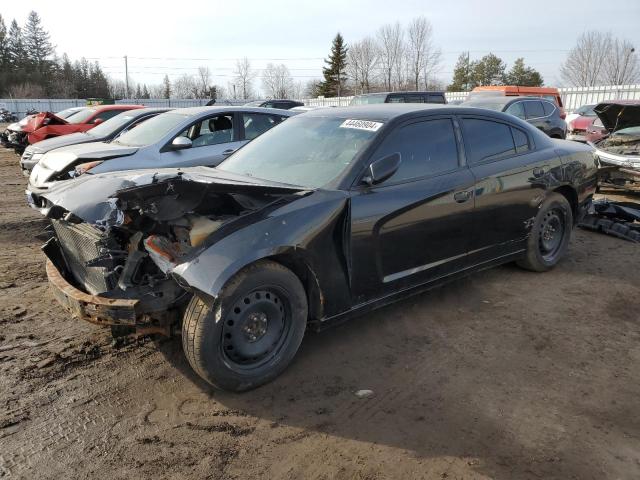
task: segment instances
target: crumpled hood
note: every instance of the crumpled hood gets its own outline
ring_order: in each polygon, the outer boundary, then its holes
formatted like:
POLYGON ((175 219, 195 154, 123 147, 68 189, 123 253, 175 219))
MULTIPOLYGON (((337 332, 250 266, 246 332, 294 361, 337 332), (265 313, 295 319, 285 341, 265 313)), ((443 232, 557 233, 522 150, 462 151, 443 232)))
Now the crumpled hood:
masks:
POLYGON ((41 161, 43 166, 50 170, 60 172, 79 160, 106 160, 112 158, 127 156, 134 154, 139 148, 123 146, 101 142, 91 142, 89 143, 72 145, 59 150, 50 151, 44 155, 41 161))
POLYGON ((61 118, 50 112, 44 112, 32 116, 23 128, 23 132, 29 133, 33 132, 42 127, 48 125, 65 125, 69 123, 61 118))
POLYGON ((106 173, 95 175, 84 175, 68 182, 61 182, 41 195, 47 202, 47 207, 41 210, 44 215, 51 216, 61 209, 72 213, 84 221, 95 224, 101 224, 120 221, 121 212, 117 208, 118 198, 147 194, 153 190, 155 195, 170 192, 172 182, 195 182, 194 188, 200 187, 235 193, 262 192, 276 194, 295 193, 306 189, 300 187, 262 180, 218 170, 208 167, 194 167, 185 169, 171 168, 155 170, 138 170, 106 173))
POLYGON ((627 104, 622 102, 618 103, 612 102, 605 102, 597 105, 594 110, 607 130, 612 133, 618 130, 631 127, 640 126, 640 104, 627 104))

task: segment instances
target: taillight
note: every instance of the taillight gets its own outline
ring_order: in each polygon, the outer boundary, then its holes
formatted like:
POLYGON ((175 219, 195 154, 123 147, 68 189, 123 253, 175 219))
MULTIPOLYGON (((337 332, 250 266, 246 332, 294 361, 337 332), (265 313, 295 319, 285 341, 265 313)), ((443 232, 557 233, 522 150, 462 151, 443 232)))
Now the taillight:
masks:
POLYGON ((77 165, 75 168, 75 176, 79 176, 83 174, 102 163, 102 161, 91 161, 93 162, 89 162, 77 165))
POLYGON ((565 110, 561 108, 560 111, 560 115, 561 119, 565 120, 564 119, 566 118, 567 114, 565 110))

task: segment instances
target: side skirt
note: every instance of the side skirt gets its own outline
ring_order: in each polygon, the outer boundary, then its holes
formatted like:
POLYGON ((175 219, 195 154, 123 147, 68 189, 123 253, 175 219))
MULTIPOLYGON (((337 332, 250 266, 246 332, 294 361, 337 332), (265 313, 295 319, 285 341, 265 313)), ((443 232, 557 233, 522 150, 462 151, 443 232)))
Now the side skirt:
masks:
POLYGON ((316 331, 321 331, 325 329, 342 323, 352 318, 372 311, 385 306, 424 292, 450 282, 493 267, 514 261, 522 257, 525 250, 522 249, 515 252, 484 262, 467 267, 449 275, 437 278, 426 283, 418 285, 357 305, 346 311, 331 317, 325 317, 321 321, 310 324, 309 327, 316 331))

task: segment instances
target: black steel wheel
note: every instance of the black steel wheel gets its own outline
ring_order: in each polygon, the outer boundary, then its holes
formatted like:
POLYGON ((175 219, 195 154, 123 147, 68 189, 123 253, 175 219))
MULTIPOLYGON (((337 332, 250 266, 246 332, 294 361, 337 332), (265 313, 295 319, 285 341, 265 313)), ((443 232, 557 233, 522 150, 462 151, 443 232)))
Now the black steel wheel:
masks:
POLYGON ((527 248, 524 258, 518 261, 518 265, 526 269, 539 272, 546 271, 554 267, 561 259, 567 251, 573 225, 573 215, 571 207, 567 199, 559 193, 551 193, 546 198, 539 210, 527 241, 527 248))
POLYGON ((225 390, 242 391, 251 389, 270 381, 282 372, 292 360, 300 345, 306 328, 307 314, 306 292, 297 276, 282 265, 271 261, 263 260, 243 269, 228 281, 212 308, 195 295, 187 307, 183 320, 183 349, 193 369, 206 381, 225 390))
POLYGON ((221 345, 225 358, 240 368, 252 368, 265 362, 269 362, 278 352, 290 331, 292 322, 291 309, 286 292, 280 292, 278 287, 270 286, 249 293, 238 300, 229 311, 222 326, 222 340, 221 345))

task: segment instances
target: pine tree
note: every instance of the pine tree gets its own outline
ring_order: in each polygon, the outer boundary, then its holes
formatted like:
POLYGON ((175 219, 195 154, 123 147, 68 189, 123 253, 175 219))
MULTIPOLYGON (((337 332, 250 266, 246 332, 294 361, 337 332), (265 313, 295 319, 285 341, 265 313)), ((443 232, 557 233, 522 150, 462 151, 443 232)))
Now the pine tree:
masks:
POLYGON ((0 14, 0 95, 1 97, 8 84, 9 76, 9 64, 7 42, 7 31, 6 26, 3 19, 0 14))
POLYGON ((135 98, 138 99, 143 98, 142 95, 142 91, 140 85, 141 84, 137 84, 135 92, 135 98))
POLYGON ((325 62, 327 66, 323 68, 324 81, 319 86, 318 90, 320 94, 329 97, 340 96, 342 92, 342 86, 346 80, 346 63, 348 48, 344 42, 342 35, 338 32, 333 41, 329 57, 325 62))
POLYGON ((539 72, 531 67, 526 67, 523 58, 517 58, 512 67, 506 76, 506 82, 511 85, 528 86, 543 86, 543 79, 539 72))
POLYGON ((472 63, 472 72, 471 79, 474 86, 483 85, 504 85, 505 81, 505 73, 506 65, 500 58, 490 52, 480 60, 472 63))
POLYGON ((50 41, 49 33, 44 30, 41 24, 41 20, 39 16, 35 11, 31 11, 23 30, 23 38, 26 55, 29 61, 39 66, 43 64, 53 54, 54 49, 50 41))
POLYGON ((149 99, 150 97, 149 91, 148 90, 146 84, 144 84, 143 87, 142 94, 141 98, 144 99, 149 99))
POLYGON ((454 68, 453 79, 451 84, 447 88, 448 91, 465 91, 470 90, 471 86, 470 75, 471 77, 471 66, 469 58, 469 52, 462 52, 460 55, 454 68))
POLYGON ((170 98, 171 92, 171 84, 168 75, 165 75, 164 79, 163 80, 163 95, 165 99, 166 99, 170 98))

